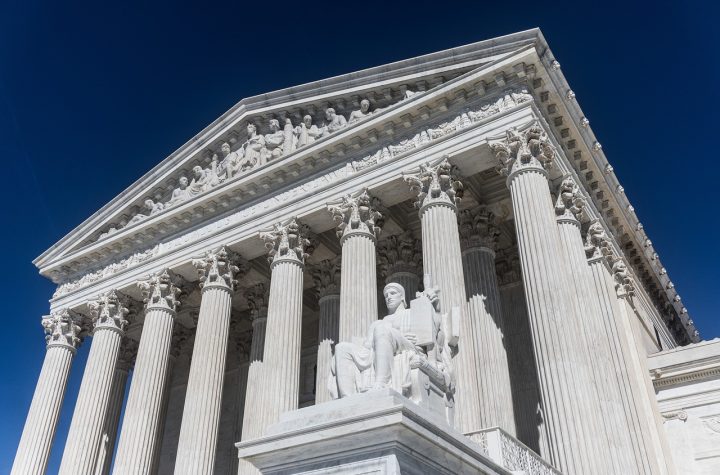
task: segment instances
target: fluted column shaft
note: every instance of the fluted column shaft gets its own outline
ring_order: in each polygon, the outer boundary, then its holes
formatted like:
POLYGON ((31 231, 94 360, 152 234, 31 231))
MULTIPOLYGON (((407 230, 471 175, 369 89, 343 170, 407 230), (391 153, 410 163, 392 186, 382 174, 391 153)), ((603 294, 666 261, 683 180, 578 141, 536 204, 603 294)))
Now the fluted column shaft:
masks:
POLYGON ((459 430, 465 433, 473 432, 484 428, 479 405, 480 399, 478 392, 478 355, 471 335, 476 333, 472 322, 467 316, 465 286, 456 212, 455 206, 445 203, 433 203, 420 209, 424 273, 430 276, 432 286, 439 288, 440 292, 441 311, 450 316, 453 308, 457 307, 460 312, 460 328, 451 329, 450 341, 459 334, 458 353, 454 360, 456 376, 456 404, 455 423, 459 430))
POLYGON ((252 320, 253 331, 252 336, 250 354, 250 362, 247 371, 246 393, 242 419, 242 434, 241 441, 257 438, 261 435, 262 427, 262 421, 260 417, 262 413, 263 399, 262 387, 266 382, 266 374, 264 370, 263 356, 267 321, 266 317, 257 317, 252 320))
POLYGON ((499 291, 495 268, 495 252, 487 247, 471 247, 463 252, 463 265, 468 302, 467 306, 468 316, 475 324, 471 326, 476 333, 467 336, 472 337, 477 354, 477 364, 480 419, 483 427, 491 427, 498 426, 514 436, 515 426, 508 361, 504 340, 504 329, 499 291))
POLYGON ((96 473, 103 475, 107 475, 110 471, 111 462, 115 447, 125 393, 129 372, 129 368, 118 366, 115 370, 113 380, 103 431, 103 439, 101 442, 101 448, 100 455, 97 462, 97 467, 101 467, 96 473))
MULTIPOLYGON (((591 415, 593 419, 585 418, 588 424, 593 423, 600 436, 604 438, 610 456, 601 461, 615 473, 641 473, 634 463, 634 449, 629 437, 627 424, 622 414, 623 410, 618 382, 615 376, 609 344, 606 337, 604 325, 600 318, 597 300, 593 294, 579 223, 574 217, 566 215, 558 218, 561 246, 565 253, 570 271, 571 283, 575 290, 574 294, 582 311, 578 313, 575 322, 575 340, 578 351, 584 353, 587 380, 592 384, 584 388, 583 399, 589 406, 585 413, 591 415), (595 402, 594 407, 589 404, 595 402)), ((600 455, 601 449, 596 443, 595 454, 600 455)))
MULTIPOLYGON (((591 277, 591 289, 599 304, 599 317, 604 334, 610 346, 610 354, 619 390, 621 391, 621 401, 627 432, 632 440, 637 473, 660 473, 657 457, 655 453, 653 432, 657 431, 656 425, 649 423, 643 413, 651 411, 647 402, 647 396, 639 380, 635 376, 635 369, 632 364, 632 348, 618 305, 614 283, 603 257, 589 259, 589 270, 591 277)), ((656 433, 654 438, 659 438, 656 433)))
POLYGON ((42 368, 38 380, 11 472, 12 475, 41 475, 45 473, 67 384, 68 377, 73 357, 76 351, 73 346, 49 344, 47 348, 42 368))
POLYGON ((298 408, 300 368, 303 285, 303 263, 296 259, 280 257, 275 259, 272 264, 269 304, 266 330, 269 337, 265 342, 264 360, 265 372, 264 404, 262 414, 262 431, 279 419, 280 414, 298 408))
POLYGON ((89 475, 95 472, 98 456, 100 452, 106 414, 109 406, 112 387, 123 331, 116 328, 97 326, 93 334, 91 347, 78 396, 59 472, 62 475, 89 475))
POLYGON ((373 236, 365 231, 348 233, 341 239, 342 251, 340 304, 339 341, 352 341, 354 337, 365 338, 371 324, 378 319, 377 308, 377 270, 375 240, 373 236))
POLYGON ((566 295, 569 291, 565 276, 567 266, 559 241, 559 234, 550 198, 550 190, 544 169, 532 167, 515 172, 507 180, 511 192, 524 288, 525 289, 541 394, 543 418, 551 453, 544 455, 564 473, 573 474, 595 473, 591 467, 589 450, 581 426, 589 421, 581 418, 578 384, 576 373, 583 359, 575 353, 568 330, 577 316, 572 313, 573 307, 566 295))
POLYGON ((163 400, 163 395, 167 387, 168 370, 174 323, 176 315, 176 297, 179 291, 170 281, 168 274, 164 273, 159 276, 155 276, 147 283, 142 283, 146 295, 147 304, 134 372, 124 416, 113 473, 117 475, 135 475, 151 473, 154 466, 153 461, 161 423, 163 400))
POLYGON ((199 315, 188 382, 174 474, 211 474, 215 464, 216 448, 220 414, 231 313, 231 288, 221 280, 221 283, 206 284, 203 288, 199 315))
POLYGON ((319 338, 316 379, 315 403, 318 404, 329 401, 331 399, 328 387, 328 380, 330 376, 330 368, 334 344, 338 342, 339 328, 340 296, 336 294, 322 296, 319 301, 319 338))

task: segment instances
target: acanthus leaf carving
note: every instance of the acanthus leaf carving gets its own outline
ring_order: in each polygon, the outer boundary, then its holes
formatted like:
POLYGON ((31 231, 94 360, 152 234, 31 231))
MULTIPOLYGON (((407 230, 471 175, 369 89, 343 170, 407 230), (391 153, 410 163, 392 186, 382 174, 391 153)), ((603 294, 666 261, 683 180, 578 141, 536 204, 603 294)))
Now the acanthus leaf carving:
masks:
POLYGON ((179 296, 181 294, 180 281, 171 271, 167 269, 163 271, 152 275, 146 280, 138 282, 137 286, 141 289, 143 296, 143 300, 148 310, 154 308, 161 308, 175 313, 180 305, 179 296))
POLYGON ((258 283, 251 287, 245 289, 244 296, 250 310, 250 317, 253 322, 258 319, 263 319, 267 317, 269 296, 269 292, 270 290, 268 285, 264 283, 258 283))
POLYGON ((575 221, 579 221, 583 218, 586 201, 580 190, 579 186, 571 176, 567 176, 562 181, 558 189, 558 195, 555 206, 556 215, 561 219, 575 221))
POLYGON ((94 331, 101 329, 108 329, 117 331, 122 334, 126 329, 128 322, 126 318, 129 312, 128 306, 129 298, 116 290, 111 290, 101 295, 95 300, 89 301, 88 304, 94 327, 94 331))
POLYGON ((548 135, 539 123, 537 121, 524 131, 513 128, 508 129, 504 140, 490 144, 490 148, 500 162, 497 170, 502 174, 508 176, 516 172, 532 169, 546 170, 552 166, 556 154, 556 150, 548 135))
POLYGON ((82 317, 67 309, 62 309, 42 318, 41 323, 45 332, 45 338, 48 347, 55 346, 63 346, 75 351, 79 346, 82 341, 81 332, 83 331, 82 324, 82 317))
POLYGON ((459 213, 459 232, 461 245, 463 249, 468 249, 478 247, 483 247, 495 251, 500 234, 500 230, 495 224, 495 215, 485 206, 481 206, 473 210, 466 209, 459 213))
POLYGON ((328 204, 327 208, 337 223, 337 235, 342 240, 345 236, 355 233, 359 233, 368 235, 375 239, 379 237, 384 222, 381 213, 377 210, 381 205, 380 200, 369 195, 367 189, 364 189, 357 194, 344 196, 335 204, 328 204))
POLYGON ((420 240, 415 237, 414 233, 409 229, 400 234, 391 236, 378 243, 378 258, 380 274, 386 279, 393 274, 401 272, 405 272, 415 274, 420 278, 422 275, 422 245, 420 240))
POLYGON ((310 270, 315 288, 318 294, 318 298, 322 298, 326 296, 340 294, 341 276, 341 259, 339 255, 332 259, 326 259, 313 266, 310 270))
POLYGON ((205 288, 209 286, 219 286, 228 288, 232 291, 236 288, 238 276, 245 274, 249 269, 249 264, 237 254, 223 246, 218 249, 206 252, 204 256, 200 258, 192 259, 192 265, 197 268, 201 288, 205 288))
POLYGON ((457 167, 449 162, 448 157, 443 157, 440 161, 434 164, 429 163, 421 164, 416 172, 403 173, 403 178, 413 191, 417 192, 417 199, 415 202, 416 207, 422 210, 424 207, 435 204, 439 204, 456 207, 463 195, 463 184, 458 180, 459 171, 457 167))
POLYGON ((292 218, 286 223, 279 223, 274 226, 272 230, 260 232, 259 237, 265 241, 265 246, 268 251, 268 259, 272 265, 279 260, 289 260, 294 261, 300 264, 304 264, 306 258, 313 251, 315 246, 310 238, 313 237, 311 232, 308 226, 298 222, 296 218, 292 218))

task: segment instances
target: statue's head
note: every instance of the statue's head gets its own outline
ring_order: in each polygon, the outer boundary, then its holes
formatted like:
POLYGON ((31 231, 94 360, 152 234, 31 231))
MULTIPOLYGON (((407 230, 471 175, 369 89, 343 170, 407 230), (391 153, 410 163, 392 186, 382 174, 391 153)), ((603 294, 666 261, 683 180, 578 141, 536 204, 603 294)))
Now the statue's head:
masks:
POLYGON ((248 123, 247 127, 247 131, 249 136, 253 136, 256 132, 256 126, 252 123, 248 123))
POLYGON ((406 306, 405 291, 403 286, 397 283, 391 282, 384 287, 383 293, 386 305, 390 313, 394 313, 401 305, 404 309, 406 306))
POLYGON ((363 113, 367 113, 369 109, 370 105, 370 103, 368 99, 364 99, 360 102, 361 110, 363 113))
POLYGON ((304 123, 307 126, 305 127, 310 127, 312 124, 312 117, 309 115, 305 115, 303 119, 304 123))
POLYGON ((277 132, 280 128, 279 121, 276 119, 271 119, 269 122, 269 128, 270 128, 272 132, 277 132))
POLYGON ((192 168, 194 174, 197 179, 201 178, 203 173, 203 170, 201 166, 194 166, 193 169, 192 168))
POLYGON ((188 178, 184 176, 181 176, 179 180, 179 185, 181 189, 185 189, 187 187, 188 183, 188 178))
POLYGON ((229 143, 225 142, 223 142, 221 146, 221 152, 225 155, 230 154, 231 150, 231 147, 229 143))
POLYGON ((328 108, 326 111, 326 119, 330 121, 332 121, 336 115, 334 108, 328 108))

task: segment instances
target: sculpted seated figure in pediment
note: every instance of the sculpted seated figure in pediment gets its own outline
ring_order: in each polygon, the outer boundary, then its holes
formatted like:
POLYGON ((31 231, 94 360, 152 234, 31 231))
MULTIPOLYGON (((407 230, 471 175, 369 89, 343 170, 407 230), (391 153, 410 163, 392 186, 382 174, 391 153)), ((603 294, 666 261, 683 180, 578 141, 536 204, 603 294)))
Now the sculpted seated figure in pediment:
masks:
POLYGON ((280 129, 279 121, 276 119, 271 119, 269 122, 270 133, 264 136, 265 142, 265 149, 261 152, 263 155, 264 161, 269 161, 278 158, 283 155, 283 145, 285 141, 285 135, 284 131, 280 129))
POLYGON ((155 202, 151 199, 146 199, 144 202, 144 208, 147 214, 140 213, 136 214, 128 223, 127 226, 131 225, 144 219, 160 212, 164 209, 164 203, 155 202))
POLYGON ((217 172, 218 177, 224 177, 227 179, 231 179, 237 172, 240 168, 241 155, 236 151, 232 151, 229 143, 223 142, 221 146, 222 159, 218 165, 217 172))
POLYGON ((188 185, 188 177, 183 176, 178 179, 178 187, 173 190, 171 197, 166 206, 173 206, 177 204, 181 203, 185 201, 189 198, 189 194, 187 189, 188 185))
POLYGON ((192 168, 194 177, 187 190, 190 197, 203 193, 212 187, 218 185, 219 180, 215 172, 211 169, 204 169, 200 166, 196 166, 192 168))
POLYGON ((265 147, 265 138, 257 133, 257 129, 254 123, 249 123, 247 126, 247 132, 248 138, 241 148, 243 156, 240 165, 240 169, 244 171, 261 165, 265 163, 262 152, 265 147))
POLYGON ((369 111, 370 107, 370 103, 368 99, 363 99, 360 103, 360 109, 351 112, 348 121, 348 125, 353 123, 364 119, 368 117, 373 113, 369 111))

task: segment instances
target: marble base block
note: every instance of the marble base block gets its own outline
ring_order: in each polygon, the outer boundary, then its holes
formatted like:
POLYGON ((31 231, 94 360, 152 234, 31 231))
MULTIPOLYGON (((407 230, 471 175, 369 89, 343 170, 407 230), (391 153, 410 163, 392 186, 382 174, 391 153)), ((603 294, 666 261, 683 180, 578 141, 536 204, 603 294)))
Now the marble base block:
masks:
POLYGON ((315 475, 334 474, 459 474, 508 474, 513 473, 496 464, 483 453, 483 448, 452 428, 439 416, 430 412, 390 389, 383 388, 283 414, 278 423, 270 426, 263 437, 237 444, 240 458, 250 462, 264 474, 278 475, 311 473, 315 475))

